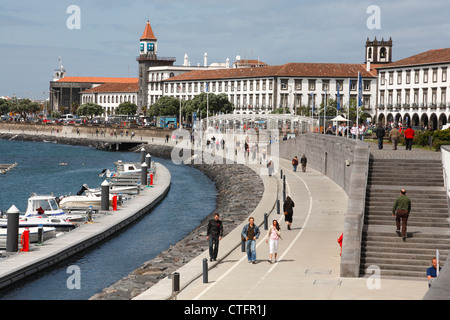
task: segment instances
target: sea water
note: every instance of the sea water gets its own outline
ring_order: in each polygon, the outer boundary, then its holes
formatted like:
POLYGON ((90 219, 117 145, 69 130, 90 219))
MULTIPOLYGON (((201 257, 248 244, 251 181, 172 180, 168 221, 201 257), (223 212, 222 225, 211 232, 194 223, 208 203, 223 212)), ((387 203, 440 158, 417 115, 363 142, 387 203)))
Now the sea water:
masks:
MULTIPOLYGON (((0 290, 0 299, 31 299, 74 300, 87 299, 111 285, 186 236, 193 229, 215 208, 216 190, 214 183, 198 170, 182 165, 175 165, 169 160, 152 157, 152 161, 156 161, 168 168, 171 174, 171 187, 166 197, 155 208, 132 224, 106 240, 60 263, 56 266, 44 270, 4 289, 0 290), (80 276, 80 288, 75 288, 68 285, 68 280, 76 267, 80 276)), ((26 210, 26 202, 31 193, 61 195, 74 194, 81 189, 82 184, 86 183, 92 188, 98 188, 105 179, 97 175, 104 169, 115 170, 114 161, 120 160, 138 162, 140 158, 140 153, 102 151, 92 148, 51 143, 12 141, 0 140, 0 163, 19 163, 14 169, 0 176, 0 210, 7 211, 13 204, 22 212, 26 210)))

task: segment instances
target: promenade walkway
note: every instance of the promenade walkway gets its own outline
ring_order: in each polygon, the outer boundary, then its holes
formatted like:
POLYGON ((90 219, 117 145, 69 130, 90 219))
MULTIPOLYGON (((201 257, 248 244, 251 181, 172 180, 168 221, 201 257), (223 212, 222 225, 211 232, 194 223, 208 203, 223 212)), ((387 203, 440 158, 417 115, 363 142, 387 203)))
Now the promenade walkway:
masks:
MULTIPOLYGON (((208 272, 208 283, 204 283, 201 274, 202 266, 201 261, 207 254, 192 261, 180 270, 180 280, 188 283, 176 297, 180 300, 284 300, 309 299, 388 299, 422 299, 428 289, 426 281, 382 279, 376 281, 366 278, 340 278, 340 249, 337 240, 343 231, 344 217, 347 207, 347 196, 343 190, 327 177, 308 167, 307 172, 293 172, 289 161, 281 159, 280 165, 286 175, 287 193, 295 202, 293 228, 290 232, 285 225, 283 214, 277 215, 276 207, 269 211, 269 224, 275 218, 281 223, 283 240, 280 240, 278 262, 272 264, 268 262, 269 248, 264 239, 267 231, 261 226, 261 236, 257 242, 257 264, 248 263, 246 253, 241 252, 240 245, 229 246, 228 242, 237 242, 236 238, 240 230, 222 239, 219 250, 219 260, 208 272), (196 269, 199 278, 186 280, 194 271, 186 272, 190 269, 196 269)), ((138 300, 167 299, 167 294, 171 289, 171 280, 165 279, 134 299, 138 300)), ((272 190, 276 189, 281 200, 281 178, 277 177, 263 177, 265 185, 272 190)), ((263 220, 263 212, 254 211, 255 223, 260 224, 263 220)), ((262 202, 267 201, 268 194, 264 194, 262 202)))

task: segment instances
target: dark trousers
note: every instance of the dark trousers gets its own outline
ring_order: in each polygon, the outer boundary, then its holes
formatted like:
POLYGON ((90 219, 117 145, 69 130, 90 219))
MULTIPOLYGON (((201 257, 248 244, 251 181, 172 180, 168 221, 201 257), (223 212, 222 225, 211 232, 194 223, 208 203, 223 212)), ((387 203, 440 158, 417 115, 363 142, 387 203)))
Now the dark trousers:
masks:
POLYGON ((406 143, 406 150, 411 150, 412 146, 413 139, 405 139, 406 143))
POLYGON ((209 242, 209 254, 211 259, 215 260, 217 257, 219 245, 219 237, 211 237, 210 235, 209 242))
POLYGON ((396 226, 397 230, 400 230, 400 224, 401 226, 401 235, 402 237, 406 237, 407 223, 408 218, 409 216, 409 212, 406 210, 397 210, 396 213, 396 226))
POLYGON ((383 149, 383 138, 378 138, 378 149, 383 149))

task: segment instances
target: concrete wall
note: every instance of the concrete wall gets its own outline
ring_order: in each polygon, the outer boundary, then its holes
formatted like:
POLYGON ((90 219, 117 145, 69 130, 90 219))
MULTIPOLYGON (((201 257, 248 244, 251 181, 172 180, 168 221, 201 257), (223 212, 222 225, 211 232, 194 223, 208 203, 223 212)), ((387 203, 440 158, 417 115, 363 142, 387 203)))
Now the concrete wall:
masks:
POLYGON ((290 160, 297 155, 299 160, 304 153, 308 160, 308 166, 326 175, 345 190, 348 196, 348 208, 345 216, 344 229, 344 234, 341 261, 341 268, 340 272, 342 277, 359 277, 361 245, 361 240, 364 216, 365 199, 370 155, 369 147, 367 143, 355 140, 329 135, 305 134, 292 139, 280 142, 280 146, 279 153, 281 158, 290 160))

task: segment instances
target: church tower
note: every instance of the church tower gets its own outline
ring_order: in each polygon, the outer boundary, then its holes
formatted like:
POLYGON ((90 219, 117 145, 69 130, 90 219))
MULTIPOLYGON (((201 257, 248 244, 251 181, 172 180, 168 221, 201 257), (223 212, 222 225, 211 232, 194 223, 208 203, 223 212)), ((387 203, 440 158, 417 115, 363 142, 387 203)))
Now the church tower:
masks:
POLYGON ((393 43, 391 38, 386 42, 383 38, 380 42, 375 37, 373 41, 370 41, 368 37, 366 41, 365 59, 365 63, 369 62, 376 64, 386 64, 392 62, 392 49, 393 43))
POLYGON ((140 46, 139 51, 140 53, 136 60, 138 61, 139 67, 139 86, 138 97, 137 102, 139 109, 144 106, 148 106, 149 97, 148 96, 148 88, 150 84, 149 73, 149 67, 166 66, 172 66, 176 60, 175 58, 168 58, 166 57, 158 58, 157 53, 157 39, 154 34, 151 26, 148 20, 145 29, 140 39, 140 46))

